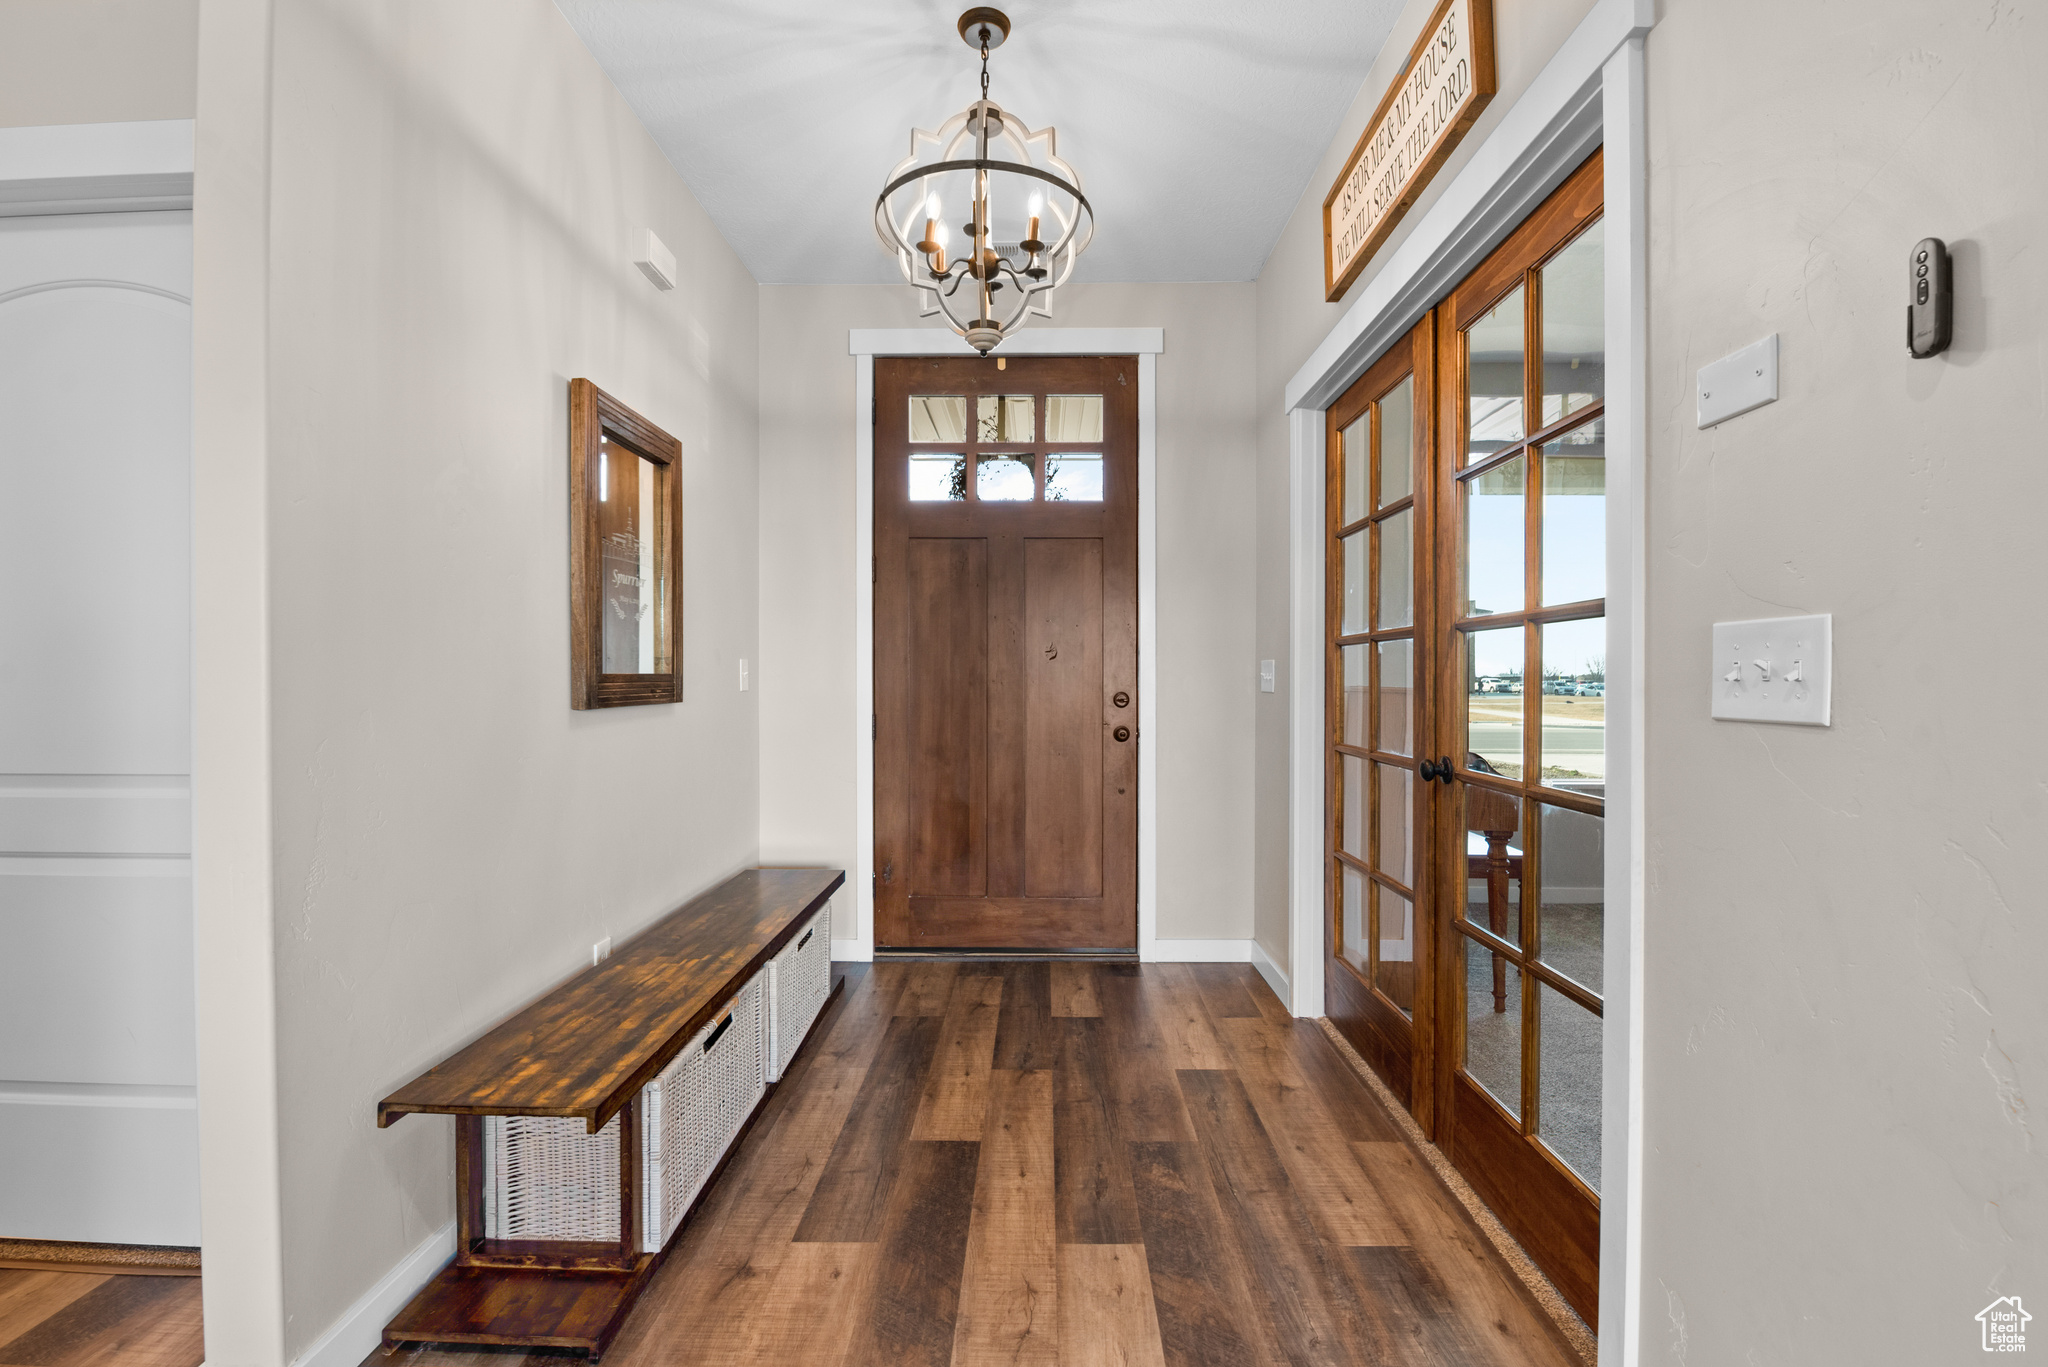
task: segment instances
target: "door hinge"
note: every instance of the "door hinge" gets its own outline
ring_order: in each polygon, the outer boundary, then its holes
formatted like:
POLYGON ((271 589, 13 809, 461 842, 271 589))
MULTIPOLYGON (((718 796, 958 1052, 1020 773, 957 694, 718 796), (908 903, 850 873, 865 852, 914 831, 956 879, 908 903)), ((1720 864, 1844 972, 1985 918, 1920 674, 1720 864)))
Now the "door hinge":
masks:
POLYGON ((871 740, 878 739, 879 732, 878 725, 878 714, 871 714, 871 740))
POLYGON ((878 583, 878 556, 871 556, 871 583, 878 583))

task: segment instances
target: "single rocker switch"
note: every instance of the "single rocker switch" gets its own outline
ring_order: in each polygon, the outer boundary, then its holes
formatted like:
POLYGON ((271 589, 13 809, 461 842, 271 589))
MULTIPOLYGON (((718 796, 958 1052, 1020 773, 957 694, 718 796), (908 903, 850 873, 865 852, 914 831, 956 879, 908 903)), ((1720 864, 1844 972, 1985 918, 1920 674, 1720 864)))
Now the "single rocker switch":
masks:
POLYGON ((1909 353, 1916 358, 1929 358, 1946 350, 1951 342, 1953 315, 1951 258, 1942 239, 1928 238, 1916 243, 1909 260, 1909 353))

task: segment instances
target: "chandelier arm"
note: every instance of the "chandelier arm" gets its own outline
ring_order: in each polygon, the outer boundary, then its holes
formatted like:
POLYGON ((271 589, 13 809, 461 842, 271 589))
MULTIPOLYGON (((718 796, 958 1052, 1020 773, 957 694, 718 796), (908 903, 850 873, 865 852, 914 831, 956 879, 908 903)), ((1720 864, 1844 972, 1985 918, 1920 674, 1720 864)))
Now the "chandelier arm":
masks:
POLYGON ((1087 213, 1091 224, 1094 218, 1092 206, 1078 186, 1052 173, 1030 165, 989 159, 977 158, 942 162, 921 167, 899 176, 887 185, 878 197, 878 203, 884 202, 899 189, 918 178, 956 170, 996 171, 1030 176, 1042 180, 1071 195, 1087 213))

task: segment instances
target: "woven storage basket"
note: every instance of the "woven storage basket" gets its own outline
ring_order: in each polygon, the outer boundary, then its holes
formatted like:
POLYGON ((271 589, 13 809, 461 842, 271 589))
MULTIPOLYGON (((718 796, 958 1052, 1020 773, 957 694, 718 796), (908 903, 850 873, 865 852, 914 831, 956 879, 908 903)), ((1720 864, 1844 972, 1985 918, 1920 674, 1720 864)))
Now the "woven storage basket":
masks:
MULTIPOLYGON (((754 978, 640 1093, 643 1252, 659 1252, 765 1091, 766 971, 754 978)), ((594 1136, 579 1119, 547 1117, 485 1117, 485 1233, 488 1238, 617 1241, 620 1232, 619 1123, 616 1117, 594 1136)))
POLYGON ((769 1026, 766 1056, 768 1080, 778 1082, 824 1005, 830 993, 831 956, 829 906, 820 909, 806 927, 768 966, 769 998, 769 1026))

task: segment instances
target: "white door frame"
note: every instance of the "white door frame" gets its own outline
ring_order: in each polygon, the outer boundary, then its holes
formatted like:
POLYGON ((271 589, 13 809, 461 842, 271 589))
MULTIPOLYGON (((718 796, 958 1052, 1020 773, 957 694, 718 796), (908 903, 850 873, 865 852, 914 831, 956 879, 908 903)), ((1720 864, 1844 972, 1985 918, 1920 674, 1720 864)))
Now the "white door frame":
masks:
MULTIPOLYGON (((1002 355, 1137 355, 1138 374, 1138 952, 1143 961, 1157 956, 1157 712, 1156 361, 1164 346, 1162 328, 1038 328, 1025 330, 1001 343, 1002 355)), ((855 924, 855 936, 833 940, 834 960, 871 961, 874 951, 873 845, 875 832, 873 712, 874 614, 871 588, 856 592, 854 694, 856 848, 851 886, 855 924)), ((973 356, 978 354, 953 332, 942 328, 850 329, 849 350, 856 362, 856 414, 855 583, 863 572, 872 574, 874 494, 874 361, 877 356, 973 356)))
POLYGON ((1324 420, 1331 403, 1594 151, 1604 146, 1609 529, 1606 848, 1604 1065, 1600 1360, 1632 1367, 1639 1361, 1641 1332, 1643 788, 1643 644, 1647 371, 1644 38, 1655 21, 1653 0, 1599 0, 1447 187, 1286 387, 1290 432, 1290 971, 1295 1015, 1323 1014, 1324 910, 1323 830, 1324 420))

